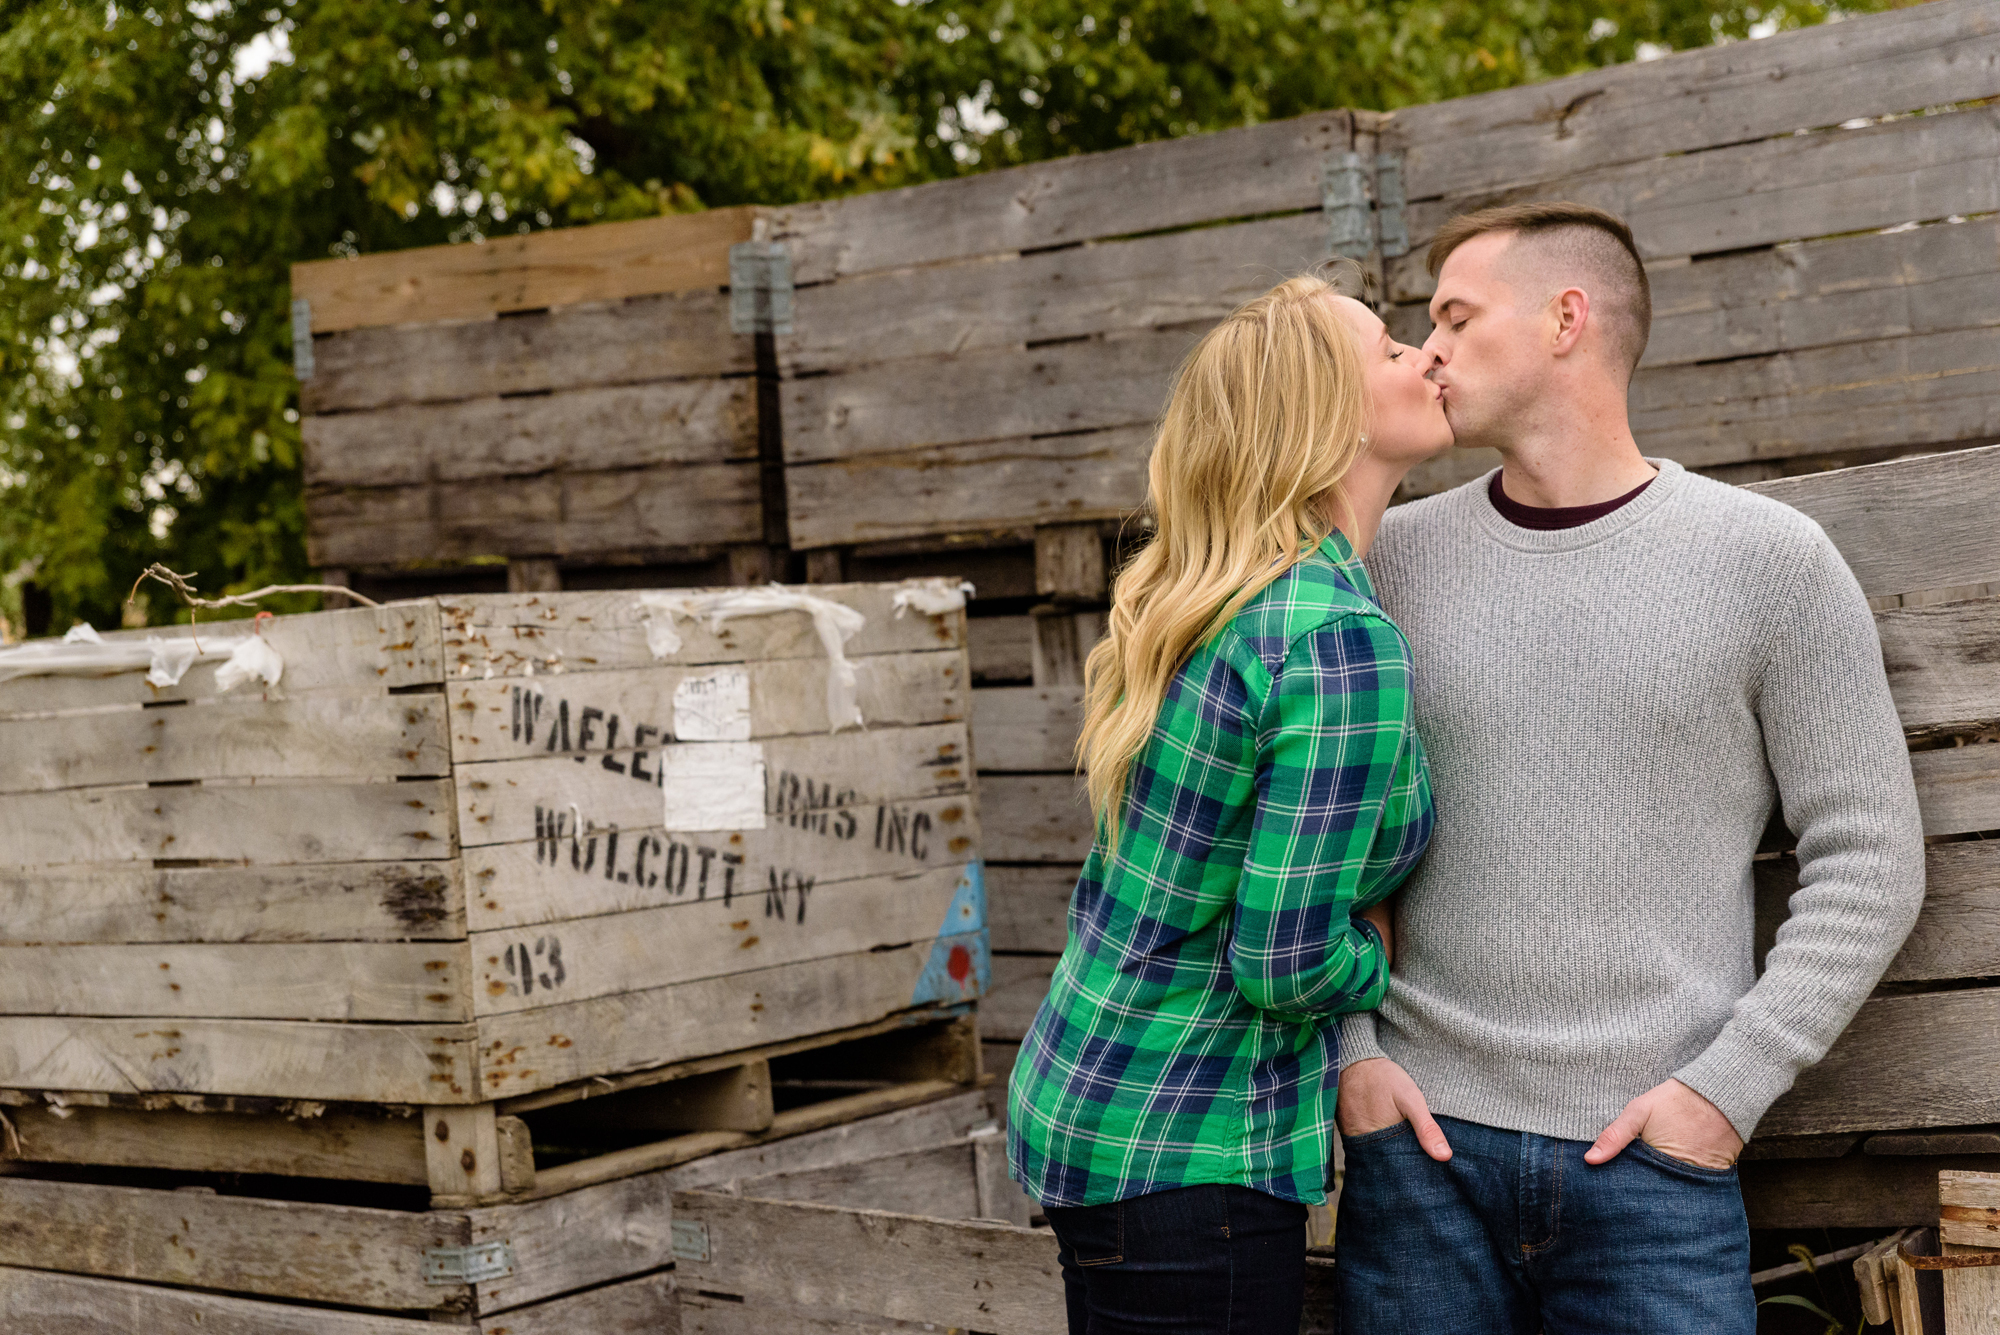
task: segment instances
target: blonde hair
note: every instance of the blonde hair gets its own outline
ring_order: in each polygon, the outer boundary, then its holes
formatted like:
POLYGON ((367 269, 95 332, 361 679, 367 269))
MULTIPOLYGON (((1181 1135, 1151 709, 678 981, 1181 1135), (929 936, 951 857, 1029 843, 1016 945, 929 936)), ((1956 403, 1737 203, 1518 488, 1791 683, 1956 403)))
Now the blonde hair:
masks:
POLYGON ((1234 312, 1198 342, 1177 370, 1149 461, 1149 500, 1155 527, 1150 539, 1115 578, 1107 636, 1090 652, 1085 669, 1085 719, 1076 750, 1099 828, 1115 852, 1129 772, 1151 734, 1171 680, 1200 645, 1222 628, 1252 597, 1320 545, 1344 510, 1343 479, 1364 450, 1366 404, 1360 347, 1331 302, 1341 288, 1322 276, 1288 279, 1234 312))

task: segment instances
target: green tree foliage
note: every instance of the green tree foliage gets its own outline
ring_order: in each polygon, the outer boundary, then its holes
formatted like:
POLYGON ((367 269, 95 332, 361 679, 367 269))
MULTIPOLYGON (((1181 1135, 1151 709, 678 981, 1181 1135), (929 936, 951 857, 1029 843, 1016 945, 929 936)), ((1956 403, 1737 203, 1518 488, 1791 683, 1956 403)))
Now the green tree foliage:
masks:
POLYGON ((24 580, 53 600, 54 624, 113 621, 135 572, 160 559, 218 591, 307 578, 288 311, 290 262, 745 202, 779 203, 889 186, 1349 105, 1388 109, 1512 84, 1825 17, 1814 0, 1342 0, 255 0, 140 0, 139 4, 0 0, 0 513, 0 606, 18 627, 24 580))

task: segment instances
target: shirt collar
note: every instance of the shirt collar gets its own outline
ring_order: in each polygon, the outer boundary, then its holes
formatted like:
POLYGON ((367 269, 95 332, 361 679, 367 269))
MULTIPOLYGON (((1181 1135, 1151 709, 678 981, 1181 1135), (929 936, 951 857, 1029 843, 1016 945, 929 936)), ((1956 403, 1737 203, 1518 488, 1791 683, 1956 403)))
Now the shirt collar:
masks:
POLYGON ((1318 550, 1329 559, 1362 596, 1373 602, 1379 602, 1364 564, 1354 556, 1351 542, 1337 529, 1333 529, 1321 543, 1318 550))

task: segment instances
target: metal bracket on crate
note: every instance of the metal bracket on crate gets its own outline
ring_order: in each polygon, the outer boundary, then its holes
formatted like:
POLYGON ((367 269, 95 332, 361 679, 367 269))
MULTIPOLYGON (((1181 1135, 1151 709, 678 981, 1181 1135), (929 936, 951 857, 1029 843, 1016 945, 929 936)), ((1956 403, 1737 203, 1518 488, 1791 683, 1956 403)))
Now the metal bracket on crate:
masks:
POLYGON ((1393 258, 1408 253, 1410 246, 1404 214, 1406 200, 1402 175, 1403 161, 1401 153, 1379 153, 1370 164, 1360 153, 1350 151, 1328 157, 1323 170, 1322 205, 1328 220, 1330 248, 1334 254, 1362 260, 1379 247, 1382 257, 1393 258))
POLYGON ((677 1260, 704 1262, 710 1261, 709 1236, 706 1225, 703 1221, 675 1219, 671 1221, 671 1254, 677 1260))
POLYGON ((479 1283, 512 1276, 515 1272, 515 1256, 508 1241, 498 1240, 464 1247, 426 1248, 423 1253, 423 1273, 426 1284, 436 1286, 479 1283))
POLYGON ((301 381, 309 379, 314 375, 311 304, 309 298, 297 297, 291 302, 291 315, 295 377, 301 381))
POLYGON ((735 334, 790 334, 793 327, 793 287, 789 251, 783 243, 753 240, 732 245, 729 250, 731 329, 735 334))

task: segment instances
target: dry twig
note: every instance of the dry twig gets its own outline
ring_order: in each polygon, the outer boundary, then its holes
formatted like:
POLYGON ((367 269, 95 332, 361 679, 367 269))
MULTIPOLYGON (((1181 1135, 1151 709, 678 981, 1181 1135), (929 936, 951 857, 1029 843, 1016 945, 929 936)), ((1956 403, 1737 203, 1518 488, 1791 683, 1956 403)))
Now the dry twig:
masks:
POLYGON ((272 585, 241 595, 232 595, 211 599, 197 596, 189 582, 198 572, 183 576, 159 563, 153 563, 135 581, 127 601, 134 599, 140 585, 149 578, 167 585, 175 591, 190 608, 222 608, 232 606, 256 606, 258 599, 274 594, 318 592, 339 594, 368 607, 381 607, 380 603, 344 587, 322 584, 300 584, 272 585))

